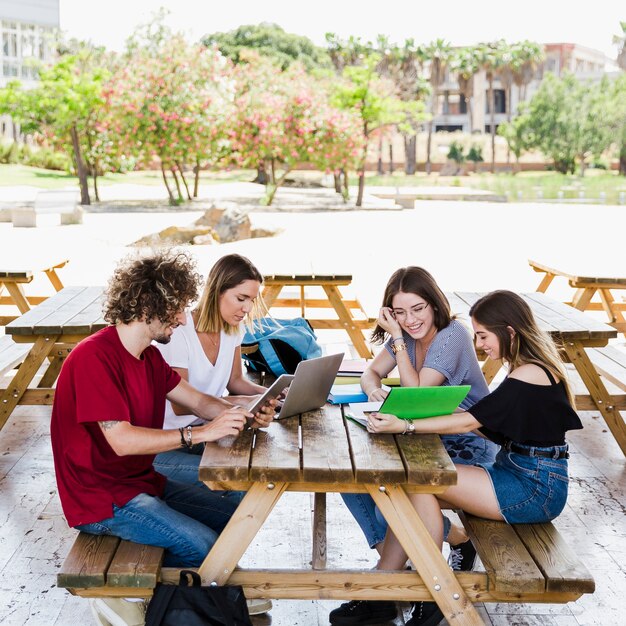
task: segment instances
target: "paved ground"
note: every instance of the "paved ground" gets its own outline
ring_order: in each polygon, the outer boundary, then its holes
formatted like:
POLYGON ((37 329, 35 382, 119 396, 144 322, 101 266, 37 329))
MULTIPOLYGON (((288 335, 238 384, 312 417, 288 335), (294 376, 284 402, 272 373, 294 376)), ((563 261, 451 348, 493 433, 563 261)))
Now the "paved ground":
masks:
MULTIPOLYGON (((284 209, 274 213, 256 205, 250 215, 253 227, 281 230, 278 236, 219 245, 190 247, 198 258, 201 272, 205 274, 213 261, 227 252, 238 252, 250 257, 264 272, 304 271, 353 273, 355 291, 368 308, 376 308, 387 278, 399 266, 415 264, 429 269, 445 290, 535 289, 539 276, 530 270, 526 260, 531 257, 559 267, 584 266, 603 267, 612 275, 626 275, 626 258, 620 252, 626 225, 626 210, 608 206, 439 201, 417 201, 415 208, 400 210, 391 200, 369 199, 367 211, 336 203, 335 193, 329 190, 284 189, 278 193, 277 206, 284 209), (288 210, 290 204, 299 210, 288 210)), ((118 258, 133 251, 127 244, 171 225, 187 225, 202 214, 183 206, 171 211, 161 204, 165 191, 159 187, 125 185, 102 188, 103 197, 111 212, 86 212, 83 226, 60 226, 56 215, 41 216, 38 228, 13 228, 11 223, 0 221, 0 266, 15 265, 33 266, 39 257, 68 257, 71 263, 62 271, 65 284, 103 284, 118 258), (132 211, 122 210, 125 202, 132 204, 132 211), (142 212, 142 204, 150 208, 142 212)), ((203 198, 190 207, 201 209, 214 200, 218 204, 228 201, 248 207, 260 196, 259 186, 245 183, 206 186, 201 190, 203 198)), ((28 200, 25 188, 2 188, 0 201, 28 200)), ((572 294, 564 281, 555 282, 549 293, 564 299, 572 294)))

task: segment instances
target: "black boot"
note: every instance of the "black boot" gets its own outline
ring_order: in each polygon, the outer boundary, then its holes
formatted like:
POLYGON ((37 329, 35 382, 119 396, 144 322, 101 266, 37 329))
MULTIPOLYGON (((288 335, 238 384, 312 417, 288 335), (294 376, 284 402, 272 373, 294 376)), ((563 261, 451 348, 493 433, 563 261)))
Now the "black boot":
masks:
POLYGON ((418 602, 414 604, 411 618, 406 622, 406 626, 437 626, 444 616, 438 606, 435 602, 418 602))
POLYGON ((397 615, 397 610, 395 602, 379 601, 354 600, 343 604, 329 613, 329 620, 332 626, 357 626, 371 624, 378 624, 381 622, 393 620, 397 615))

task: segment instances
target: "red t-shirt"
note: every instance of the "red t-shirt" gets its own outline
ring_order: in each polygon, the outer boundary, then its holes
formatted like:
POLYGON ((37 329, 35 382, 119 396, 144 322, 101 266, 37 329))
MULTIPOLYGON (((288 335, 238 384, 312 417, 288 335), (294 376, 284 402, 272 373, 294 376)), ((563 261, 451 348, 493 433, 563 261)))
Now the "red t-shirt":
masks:
POLYGON ((97 422, 106 421, 127 421, 136 426, 161 429, 163 425, 166 395, 179 384, 180 376, 169 367, 156 347, 150 345, 143 353, 141 359, 136 359, 122 345, 116 327, 111 325, 79 343, 72 351, 63 365, 57 384, 51 420, 51 438, 59 496, 68 524, 74 526, 96 522, 112 517, 114 504, 121 507, 141 492, 161 497, 166 479, 153 469, 154 454, 118 456, 109 445, 97 422))

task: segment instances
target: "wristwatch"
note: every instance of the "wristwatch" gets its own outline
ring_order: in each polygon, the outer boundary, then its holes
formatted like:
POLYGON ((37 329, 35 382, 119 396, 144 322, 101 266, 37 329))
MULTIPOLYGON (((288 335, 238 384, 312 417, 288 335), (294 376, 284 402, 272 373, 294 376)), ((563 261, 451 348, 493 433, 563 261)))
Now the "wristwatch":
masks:
POLYGON ((407 420, 405 425, 405 429, 402 434, 414 434, 415 430, 415 426, 412 420, 407 420))
POLYGON ((401 342, 403 343, 392 343, 391 348, 394 355, 401 351, 407 350, 407 346, 405 342, 401 342))

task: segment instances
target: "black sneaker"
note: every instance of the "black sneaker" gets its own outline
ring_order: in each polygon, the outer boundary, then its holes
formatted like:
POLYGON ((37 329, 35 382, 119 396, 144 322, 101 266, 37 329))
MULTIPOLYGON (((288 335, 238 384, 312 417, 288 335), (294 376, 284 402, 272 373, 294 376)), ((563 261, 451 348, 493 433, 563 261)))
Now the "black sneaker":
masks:
POLYGON ((444 618, 443 614, 435 602, 428 602, 422 601, 414 604, 414 606, 411 618, 407 621, 405 626, 436 626, 444 618))
POLYGON ((471 541, 471 539, 461 544, 454 546, 450 545, 450 552, 448 558, 448 563, 453 571, 470 571, 473 569, 475 562, 477 553, 471 541))
POLYGON ((370 624, 376 624, 395 619, 397 615, 397 610, 395 602, 379 601, 354 600, 343 604, 329 613, 329 622, 334 626, 356 626, 370 624))

